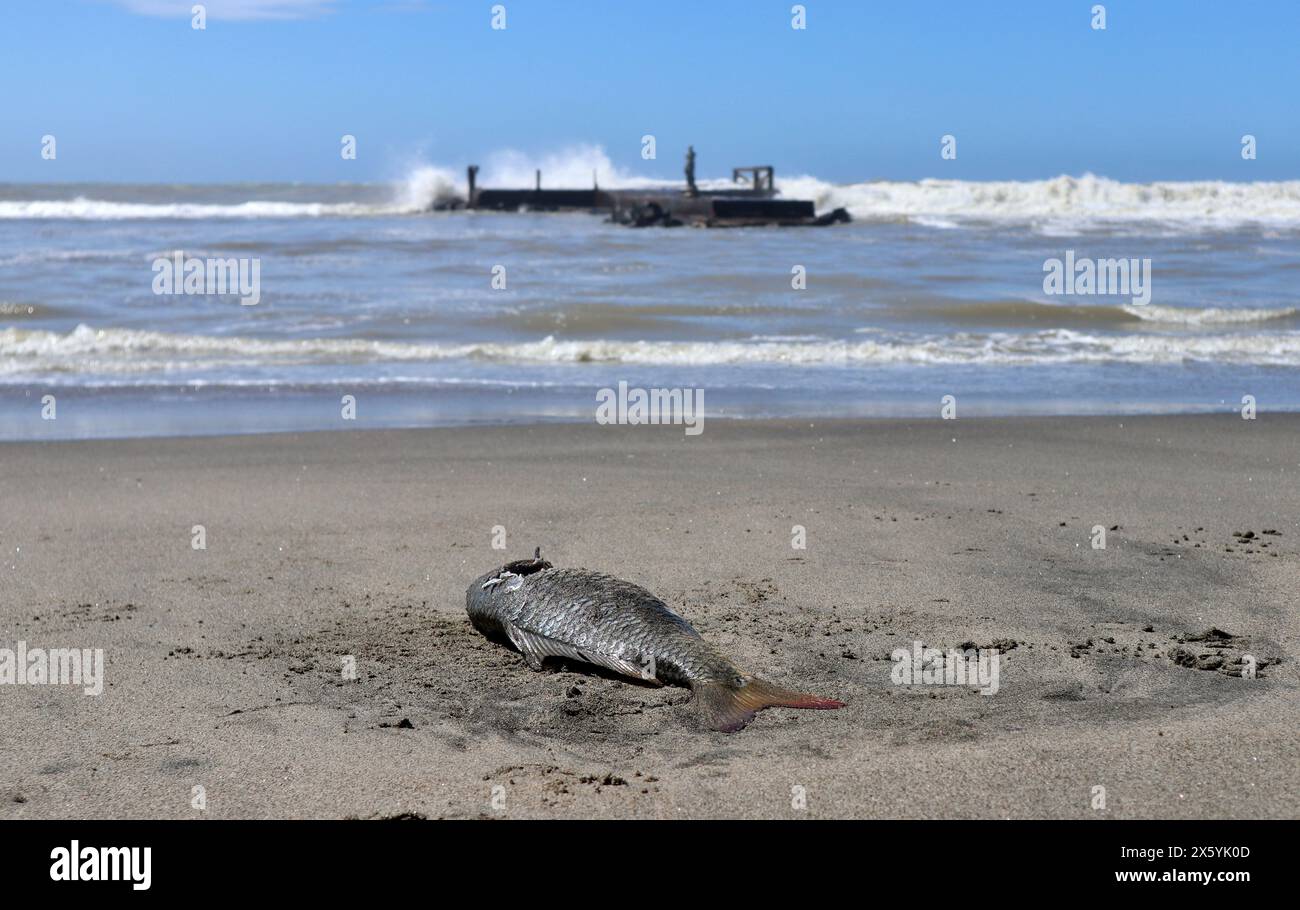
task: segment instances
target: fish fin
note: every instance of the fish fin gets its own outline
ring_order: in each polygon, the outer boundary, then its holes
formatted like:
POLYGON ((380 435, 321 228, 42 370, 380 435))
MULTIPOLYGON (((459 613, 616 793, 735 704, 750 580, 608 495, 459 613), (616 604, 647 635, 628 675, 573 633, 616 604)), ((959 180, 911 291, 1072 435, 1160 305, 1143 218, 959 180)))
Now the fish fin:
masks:
POLYGON ((503 567, 502 571, 522 576, 553 568, 550 562, 540 557, 540 546, 535 551, 535 556, 531 559, 518 560, 508 563, 503 567))
POLYGON ((724 732, 735 732, 745 727, 760 710, 772 707, 783 707, 807 709, 832 709, 844 707, 844 703, 835 700, 782 688, 757 677, 739 677, 744 681, 738 684, 729 680, 703 680, 692 683, 693 692, 704 720, 711 728, 724 732))
POLYGON ((530 668, 539 672, 546 657, 564 657, 580 659, 577 649, 537 634, 526 631, 511 623, 505 623, 505 629, 512 644, 521 652, 530 668))
POLYGON ((598 653, 525 630, 507 622, 506 629, 509 639, 523 655, 530 668, 540 670, 546 657, 559 657, 600 666, 618 673, 647 681, 657 682, 653 656, 644 664, 598 653))

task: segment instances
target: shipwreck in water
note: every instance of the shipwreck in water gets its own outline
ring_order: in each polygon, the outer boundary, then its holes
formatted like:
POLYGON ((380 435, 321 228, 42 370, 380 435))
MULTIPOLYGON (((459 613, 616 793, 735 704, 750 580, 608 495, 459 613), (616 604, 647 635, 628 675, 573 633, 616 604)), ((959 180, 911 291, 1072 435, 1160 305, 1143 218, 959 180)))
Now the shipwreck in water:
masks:
POLYGON ((586 211, 607 216, 610 221, 632 227, 672 227, 686 225, 710 227, 777 226, 823 226, 851 221, 848 212, 841 207, 818 216, 813 201, 781 198, 775 187, 774 168, 769 165, 732 168, 732 186, 719 189, 700 189, 695 182, 695 154, 693 148, 686 153, 686 185, 636 189, 601 189, 594 175, 591 189, 543 189, 541 170, 536 171, 534 187, 526 189, 480 188, 477 183, 478 165, 470 165, 467 170, 467 198, 436 206, 441 209, 458 208, 520 212, 586 211))

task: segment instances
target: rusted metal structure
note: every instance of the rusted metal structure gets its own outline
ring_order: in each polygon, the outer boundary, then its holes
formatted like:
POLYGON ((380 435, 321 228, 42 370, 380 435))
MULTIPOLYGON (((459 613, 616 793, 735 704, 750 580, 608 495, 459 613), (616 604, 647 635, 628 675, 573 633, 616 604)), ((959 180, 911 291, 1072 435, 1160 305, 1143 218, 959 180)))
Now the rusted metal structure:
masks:
POLYGON ((607 215, 612 221, 634 227, 693 225, 711 227, 756 226, 819 226, 850 221, 847 211, 840 209, 817 216, 813 201, 776 198, 774 168, 769 165, 732 168, 732 183, 748 185, 701 191, 694 183, 694 151, 689 149, 685 169, 687 183, 684 189, 603 190, 598 186, 594 173, 592 189, 542 189, 542 173, 538 169, 533 189, 498 189, 477 187, 478 166, 470 165, 467 172, 468 197, 464 203, 466 208, 501 211, 584 211, 607 215))

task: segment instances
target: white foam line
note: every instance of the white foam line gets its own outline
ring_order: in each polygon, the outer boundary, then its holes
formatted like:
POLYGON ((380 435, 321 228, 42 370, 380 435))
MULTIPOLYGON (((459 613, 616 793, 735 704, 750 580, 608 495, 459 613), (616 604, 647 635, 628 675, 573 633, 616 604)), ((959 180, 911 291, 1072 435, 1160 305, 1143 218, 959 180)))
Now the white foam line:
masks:
POLYGON ((285 367, 294 365, 423 362, 465 359, 507 363, 578 364, 595 363, 698 366, 742 364, 788 366, 858 366, 890 364, 1030 365, 1072 363, 1175 363, 1189 361, 1300 366, 1300 332, 1214 335, 1160 334, 1095 335, 1060 329, 1027 332, 965 333, 923 337, 904 336, 849 342, 837 341, 687 342, 599 340, 568 341, 547 337, 532 342, 443 344, 394 342, 360 339, 269 339, 171 334, 127 329, 96 329, 83 325, 68 334, 12 328, 0 330, 0 375, 44 373, 168 373, 217 368, 285 367))

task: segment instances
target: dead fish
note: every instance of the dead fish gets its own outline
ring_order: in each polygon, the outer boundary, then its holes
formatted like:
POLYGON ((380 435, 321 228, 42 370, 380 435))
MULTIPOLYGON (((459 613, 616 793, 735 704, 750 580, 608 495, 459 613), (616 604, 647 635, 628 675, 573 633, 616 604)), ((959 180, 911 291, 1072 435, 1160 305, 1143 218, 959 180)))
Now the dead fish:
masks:
POLYGON ((775 707, 830 709, 843 707, 843 702, 786 689, 746 673, 708 644, 687 622, 646 589, 609 575, 580 569, 557 568, 540 557, 540 548, 532 559, 511 562, 474 580, 467 592, 467 612, 475 628, 487 636, 508 640, 521 652, 530 668, 539 671, 547 658, 564 658, 589 663, 644 681, 689 686, 705 722, 714 729, 731 733, 745 727, 761 709, 775 707))

